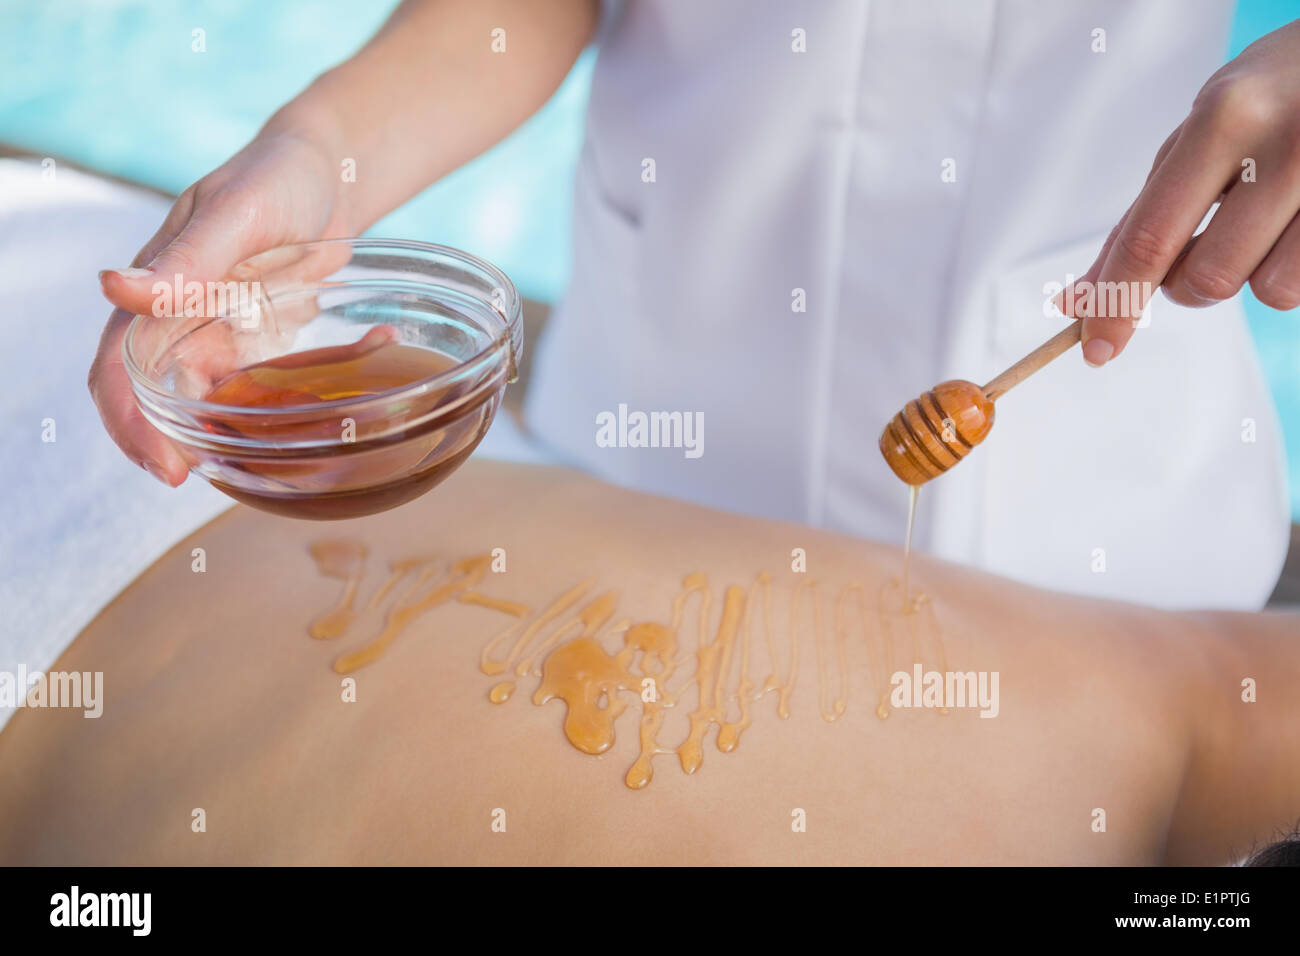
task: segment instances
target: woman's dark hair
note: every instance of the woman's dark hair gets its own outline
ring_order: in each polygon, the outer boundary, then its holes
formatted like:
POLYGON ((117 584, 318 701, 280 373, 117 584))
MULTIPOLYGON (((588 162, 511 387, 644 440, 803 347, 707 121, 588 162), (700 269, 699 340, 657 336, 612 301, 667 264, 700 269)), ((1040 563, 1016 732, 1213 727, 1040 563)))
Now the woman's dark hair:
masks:
POLYGON ((1265 846, 1251 855, 1243 865, 1249 867, 1300 866, 1300 833, 1293 833, 1284 839, 1265 846))

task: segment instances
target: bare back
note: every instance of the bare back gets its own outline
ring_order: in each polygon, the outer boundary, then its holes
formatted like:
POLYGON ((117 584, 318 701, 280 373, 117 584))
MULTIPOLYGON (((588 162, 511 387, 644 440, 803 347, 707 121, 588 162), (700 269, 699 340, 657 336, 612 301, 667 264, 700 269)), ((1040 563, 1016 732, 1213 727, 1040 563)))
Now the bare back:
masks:
POLYGON ((916 560, 910 577, 927 598, 903 613, 900 550, 789 525, 733 516, 621 490, 569 471, 472 461, 435 493, 388 514, 333 525, 286 520, 237 507, 179 544, 97 617, 52 670, 104 673, 103 716, 25 708, 0 735, 0 860, 9 863, 1161 863, 1198 724, 1185 687, 1200 682, 1214 628, 1194 618, 1051 594, 927 559, 916 560), (973 673, 969 696, 900 702, 892 673, 973 673), (996 716, 979 693, 979 675, 997 675, 996 716))

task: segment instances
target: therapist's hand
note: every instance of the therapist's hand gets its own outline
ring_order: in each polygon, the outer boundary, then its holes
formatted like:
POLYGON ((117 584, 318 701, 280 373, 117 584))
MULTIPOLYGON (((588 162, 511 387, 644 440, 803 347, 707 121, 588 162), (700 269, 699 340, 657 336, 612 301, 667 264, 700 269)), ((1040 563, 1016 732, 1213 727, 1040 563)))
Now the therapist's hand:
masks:
POLYGON ((178 450, 146 422, 136 405, 121 358, 122 339, 132 314, 151 311, 153 282, 182 274, 186 281, 215 282, 241 260, 284 243, 356 235, 434 181, 486 150, 542 106, 562 81, 594 32, 599 10, 597 0, 532 3, 515 0, 405 0, 358 54, 322 75, 277 113, 246 149, 181 195, 162 227, 131 264, 148 274, 103 273, 103 294, 118 308, 108 322, 90 376, 90 389, 110 435, 130 458, 170 485, 181 484, 188 469, 178 450), (361 172, 344 186, 340 161, 361 172), (505 43, 506 30, 508 25, 510 55, 498 56, 496 40, 505 43))
POLYGON ((130 269, 103 271, 100 276, 102 292, 116 306, 104 330, 89 376, 89 388, 108 433, 127 456, 162 481, 175 487, 184 481, 189 468, 174 444, 149 424, 136 404, 122 359, 122 338, 135 313, 152 314, 154 283, 181 275, 184 282, 220 281, 231 267, 254 254, 288 243, 354 235, 335 154, 325 143, 299 133, 268 128, 225 164, 182 192, 159 230, 132 261, 130 269))
POLYGON ((1090 365, 1103 365, 1123 350, 1154 288, 1163 286, 1167 298, 1185 306, 1204 307, 1232 297, 1248 282, 1260 302, 1281 310, 1300 306, 1300 81, 1300 20, 1258 40, 1212 76, 1199 93, 1188 116, 1160 148, 1144 188, 1112 232, 1096 261, 1079 281, 1097 290, 1097 295, 1076 297, 1073 318, 1083 318, 1083 354, 1090 365), (1123 283, 1138 294, 1127 297, 1107 295, 1108 283, 1123 283), (1194 238, 1193 234, 1215 201, 1221 203, 1207 228, 1194 238))

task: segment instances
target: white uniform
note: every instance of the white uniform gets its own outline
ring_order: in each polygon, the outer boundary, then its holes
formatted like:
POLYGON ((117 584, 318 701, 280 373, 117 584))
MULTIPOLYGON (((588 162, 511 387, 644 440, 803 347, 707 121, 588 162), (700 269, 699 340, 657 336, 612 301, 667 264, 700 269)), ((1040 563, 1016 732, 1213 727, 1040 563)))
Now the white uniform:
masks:
MULTIPOLYGON (((876 450, 881 427, 905 402, 944 378, 987 381, 1063 325, 1044 315, 1045 284, 1083 273, 1144 180, 1156 151, 1224 56, 1233 3, 1176 1, 1043 3, 1038 0, 828 0, 798 4, 731 0, 633 0, 606 11, 577 186, 572 284, 539 347, 527 417, 547 445, 609 481, 727 509, 805 522, 901 544, 908 496, 876 450), (703 455, 667 448, 600 447, 597 416, 630 410, 703 412, 703 455)), ((1238 302, 1187 311, 1159 297, 1122 358, 1101 370, 1088 369, 1076 350, 1001 399, 991 437, 956 469, 923 488, 916 541, 934 554, 1048 587, 1172 606, 1258 607, 1270 593, 1285 554, 1288 512, 1280 431, 1238 302)))

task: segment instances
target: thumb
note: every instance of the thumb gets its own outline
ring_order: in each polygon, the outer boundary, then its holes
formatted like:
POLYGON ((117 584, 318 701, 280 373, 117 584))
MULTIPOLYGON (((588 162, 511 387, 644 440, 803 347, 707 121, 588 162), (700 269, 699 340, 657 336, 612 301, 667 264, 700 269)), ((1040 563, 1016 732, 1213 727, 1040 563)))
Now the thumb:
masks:
POLYGON ((102 292, 113 304, 132 313, 158 315, 181 312, 184 299, 171 294, 192 282, 204 283, 221 280, 235 265, 257 252, 250 227, 253 217, 228 202, 211 202, 195 210, 174 238, 165 239, 163 230, 147 245, 138 258, 147 261, 147 265, 121 270, 106 270, 100 273, 102 292), (155 254, 146 259, 154 245, 162 246, 155 254))

